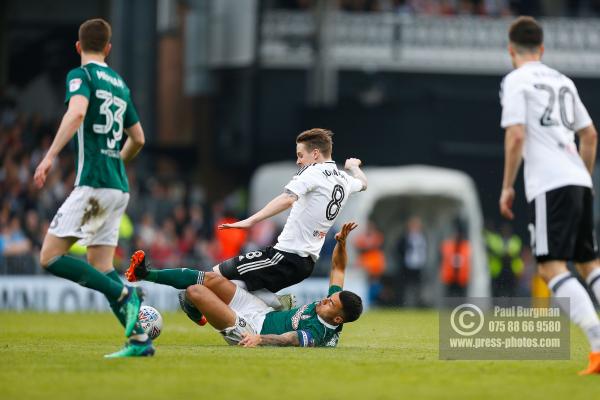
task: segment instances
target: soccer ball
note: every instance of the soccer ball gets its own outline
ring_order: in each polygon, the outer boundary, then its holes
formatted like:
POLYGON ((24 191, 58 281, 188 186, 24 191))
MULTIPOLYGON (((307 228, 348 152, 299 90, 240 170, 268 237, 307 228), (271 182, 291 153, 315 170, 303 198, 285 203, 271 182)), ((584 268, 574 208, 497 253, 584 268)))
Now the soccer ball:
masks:
POLYGON ((158 337, 162 331, 163 321, 161 314, 153 307, 144 305, 140 308, 139 315, 139 321, 142 327, 148 336, 152 339, 154 339, 158 337))

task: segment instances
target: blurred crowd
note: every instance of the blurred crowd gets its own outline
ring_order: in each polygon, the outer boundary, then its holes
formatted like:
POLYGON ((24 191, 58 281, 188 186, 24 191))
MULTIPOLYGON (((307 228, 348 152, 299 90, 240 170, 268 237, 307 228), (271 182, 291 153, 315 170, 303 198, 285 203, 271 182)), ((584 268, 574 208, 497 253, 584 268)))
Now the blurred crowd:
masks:
MULTIPOLYGON (((413 15, 436 15, 440 16, 463 15, 478 15, 496 17, 515 15, 556 16, 574 16, 587 17, 600 15, 600 0, 338 0, 339 9, 349 12, 392 12, 413 15)), ((318 0, 276 0, 274 6, 289 9, 308 9, 318 0)))
MULTIPOLYGON (((418 215, 408 216, 400 235, 387 239, 374 221, 369 221, 368 226, 355 236, 353 243, 358 253, 357 265, 364 269, 368 278, 370 303, 382 306, 400 306, 416 308, 432 306, 436 300, 432 293, 438 291, 445 297, 465 297, 471 280, 472 247, 467 232, 465 221, 458 219, 453 222, 449 234, 444 236, 428 227, 418 215)), ((492 297, 548 297, 549 293, 547 287, 535 272, 535 260, 529 247, 523 244, 521 238, 513 232, 512 225, 504 222, 498 230, 490 218, 482 234, 484 239, 491 292, 492 297)))
MULTIPOLYGON (((6 268, 7 258, 11 257, 29 272, 33 271, 31 263, 19 258, 30 255, 40 248, 44 233, 49 225, 47 211, 54 208, 54 204, 65 196, 65 185, 56 173, 50 177, 47 191, 39 192, 35 189, 31 178, 33 169, 50 145, 50 137, 44 137, 43 132, 51 129, 38 118, 24 119, 19 117, 15 110, 15 105, 11 100, 3 99, 0 104, 0 264, 6 268)), ((55 170, 62 170, 64 159, 55 170)))
MULTIPOLYGON (((208 204, 202 187, 192 182, 177 161, 164 156, 150 154, 141 157, 128 172, 130 187, 130 203, 122 222, 115 266, 122 271, 132 250, 145 249, 156 268, 188 267, 207 270, 220 261, 273 244, 281 229, 270 220, 264 221, 248 231, 240 230, 218 231, 217 225, 233 222, 245 216, 247 205, 245 190, 237 190, 222 200, 208 204)), ((32 178, 35 168, 50 146, 59 121, 48 122, 39 117, 27 117, 18 113, 15 103, 3 99, 0 103, 0 274, 17 274, 40 273, 38 254, 50 220, 73 187, 75 171, 74 151, 63 151, 53 167, 44 187, 40 191, 34 186, 32 178)), ((356 264, 363 268, 369 281, 369 296, 374 304, 418 307, 430 305, 431 300, 424 297, 426 282, 435 282, 435 273, 446 294, 451 296, 464 295, 470 275, 470 244, 465 237, 464 226, 458 223, 453 234, 438 243, 431 243, 427 228, 418 216, 409 217, 401 234, 389 242, 373 221, 356 234, 352 243, 357 252, 356 264)), ((535 288, 532 271, 534 263, 529 250, 513 232, 510 226, 506 224, 499 229, 489 225, 484 232, 492 291, 495 296, 525 295, 535 288)), ((329 261, 336 243, 333 228, 327 236, 313 276, 328 276, 329 261)), ((75 246, 71 250, 74 255, 84 256, 86 248, 75 246)))
MULTIPOLYGON (((281 229, 270 220, 264 221, 249 231, 239 230, 218 231, 218 225, 235 221, 246 214, 246 193, 239 189, 220 201, 208 204, 202 186, 191 183, 176 161, 165 157, 149 155, 150 162, 144 162, 144 155, 128 172, 130 187, 130 204, 122 221, 116 267, 123 269, 133 248, 148 251, 154 267, 167 268, 183 266, 207 270, 220 261, 273 244, 281 229)), ((75 174, 74 151, 63 151, 54 166, 43 189, 39 190, 33 185, 33 172, 51 143, 58 121, 45 122, 39 117, 25 117, 17 112, 14 103, 4 100, 0 105, 0 274, 41 273, 37 259, 49 222, 72 188, 75 174)), ((358 255, 357 264, 363 268, 370 282, 369 295, 375 304, 402 304, 420 308, 428 302, 423 298, 423 280, 429 265, 439 264, 440 280, 450 295, 464 294, 469 274, 469 244, 464 239, 463 230, 458 226, 456 234, 441 243, 439 253, 428 244, 426 230, 418 217, 408 218, 404 231, 395 244, 385 251, 385 237, 372 221, 352 241, 358 255), (386 253, 393 257, 386 261, 386 253)), ((523 253, 526 249, 507 225, 498 231, 489 227, 484 234, 486 243, 492 288, 495 295, 513 296, 527 292, 519 286, 530 282, 531 276, 522 277, 524 269, 523 253)), ((315 276, 326 276, 335 242, 333 229, 325 240, 320 260, 315 269, 315 276)), ((71 252, 82 257, 85 253, 85 248, 75 246, 71 252)))
MULTIPOLYGON (((149 252, 154 266, 161 268, 185 266, 208 269, 216 263, 245 251, 249 251, 272 244, 281 228, 268 221, 258 225, 248 232, 235 230, 219 231, 215 227, 222 223, 232 222, 244 215, 246 207, 246 193, 239 189, 220 201, 208 205, 202 187, 192 183, 175 160, 162 156, 145 163, 143 155, 128 172, 130 187, 130 202, 121 226, 116 266, 123 266, 131 249, 140 248, 149 252)), ((72 189, 75 175, 74 151, 67 149, 58 157, 43 188, 39 190, 34 186, 32 178, 35 168, 50 146, 59 121, 48 122, 37 116, 27 117, 18 113, 14 102, 4 99, 0 101, 0 273, 39 273, 38 254, 50 221, 72 189)), ((86 249, 76 246, 71 250, 74 254, 83 255, 86 249)))

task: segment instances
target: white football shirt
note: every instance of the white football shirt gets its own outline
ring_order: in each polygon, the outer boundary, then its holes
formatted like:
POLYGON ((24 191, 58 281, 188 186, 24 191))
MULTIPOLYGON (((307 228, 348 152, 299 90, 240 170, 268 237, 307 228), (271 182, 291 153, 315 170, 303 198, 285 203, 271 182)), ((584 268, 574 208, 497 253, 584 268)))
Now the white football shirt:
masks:
POLYGON ((315 164, 302 168, 284 188, 298 195, 298 200, 293 204, 290 214, 274 248, 282 251, 294 253, 303 257, 310 256, 317 261, 326 235, 342 208, 346 203, 350 194, 361 191, 363 186, 361 181, 338 169, 334 160, 323 163, 315 164))
POLYGON ((592 121, 578 94, 577 90, 571 79, 540 62, 529 62, 505 76, 501 84, 502 128, 520 124, 525 125, 526 134, 523 153, 526 198, 530 202, 540 194, 564 186, 572 185, 592 187, 591 177, 579 155, 575 142, 575 132, 592 124, 592 121))

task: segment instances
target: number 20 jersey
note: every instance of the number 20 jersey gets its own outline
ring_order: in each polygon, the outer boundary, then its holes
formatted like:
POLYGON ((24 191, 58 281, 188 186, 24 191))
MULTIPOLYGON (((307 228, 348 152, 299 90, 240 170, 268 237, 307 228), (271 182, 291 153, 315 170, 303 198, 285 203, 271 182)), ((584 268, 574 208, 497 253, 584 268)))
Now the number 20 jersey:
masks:
POLYGON ((285 188, 298 196, 298 200, 294 203, 290 214, 274 248, 282 251, 294 253, 304 257, 310 256, 314 260, 318 259, 326 235, 351 194, 362 190, 362 182, 343 171, 339 171, 334 161, 328 161, 323 163, 312 164, 301 169, 285 187, 285 188))
POLYGON ((87 98, 89 102, 84 122, 78 129, 75 137, 76 151, 76 173, 75 186, 87 186, 97 188, 110 188, 128 192, 128 182, 123 162, 120 156, 120 152, 123 141, 123 130, 129 128, 139 121, 138 115, 132 102, 129 89, 119 75, 104 63, 90 62, 69 72, 67 76, 65 104, 74 96, 81 95, 87 98))
POLYGON ((529 203, 540 194, 560 187, 572 185, 592 187, 591 177, 578 153, 575 143, 575 132, 591 125, 592 121, 578 94, 577 90, 571 79, 540 62, 529 62, 505 76, 502 82, 500 94, 502 109, 501 127, 506 128, 513 125, 524 124, 526 133, 523 154, 525 162, 524 171, 526 196, 529 203))

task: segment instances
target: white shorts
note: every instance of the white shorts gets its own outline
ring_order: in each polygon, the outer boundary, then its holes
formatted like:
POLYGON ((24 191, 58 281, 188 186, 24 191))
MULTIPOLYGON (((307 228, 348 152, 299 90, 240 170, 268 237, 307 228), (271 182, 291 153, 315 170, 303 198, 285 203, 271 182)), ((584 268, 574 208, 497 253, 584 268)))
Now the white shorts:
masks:
POLYGON ((236 291, 234 296, 229 305, 229 306, 236 314, 236 321, 235 325, 220 331, 226 341, 231 345, 237 345, 242 338, 244 333, 253 334, 259 334, 261 330, 266 314, 274 310, 259 298, 250 293, 244 289, 236 285, 236 291))
POLYGON ((125 211, 129 198, 129 194, 116 189, 102 188, 94 188, 87 186, 76 186, 57 212, 50 225, 48 232, 57 237, 71 237, 80 238, 79 243, 85 246, 98 245, 117 246, 121 217, 125 211))

